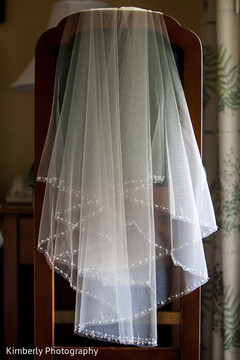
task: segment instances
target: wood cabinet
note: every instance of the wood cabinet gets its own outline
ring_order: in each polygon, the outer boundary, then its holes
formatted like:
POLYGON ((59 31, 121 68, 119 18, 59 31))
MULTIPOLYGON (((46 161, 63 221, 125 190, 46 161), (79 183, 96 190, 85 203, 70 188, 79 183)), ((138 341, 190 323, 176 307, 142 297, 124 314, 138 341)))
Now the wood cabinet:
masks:
POLYGON ((34 325, 30 323, 33 316, 33 229, 33 210, 32 206, 20 206, 8 205, 0 208, 1 228, 4 240, 3 254, 3 296, 4 318, 4 341, 5 347, 13 347, 18 348, 21 341, 21 335, 26 334, 32 329, 28 328, 34 325), (27 275, 23 273, 22 265, 27 268, 27 275), (22 303, 25 309, 20 308, 22 303), (22 325, 20 318, 22 319, 22 325))

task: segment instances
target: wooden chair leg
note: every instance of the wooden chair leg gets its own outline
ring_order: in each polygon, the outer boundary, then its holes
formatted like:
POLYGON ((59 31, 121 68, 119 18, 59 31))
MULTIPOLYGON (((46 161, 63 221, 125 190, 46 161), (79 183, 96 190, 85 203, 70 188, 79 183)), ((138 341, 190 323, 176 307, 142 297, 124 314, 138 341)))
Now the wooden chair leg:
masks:
POLYGON ((181 300, 181 356, 181 360, 200 360, 200 304, 201 292, 200 288, 196 289, 196 290, 185 296, 181 300))

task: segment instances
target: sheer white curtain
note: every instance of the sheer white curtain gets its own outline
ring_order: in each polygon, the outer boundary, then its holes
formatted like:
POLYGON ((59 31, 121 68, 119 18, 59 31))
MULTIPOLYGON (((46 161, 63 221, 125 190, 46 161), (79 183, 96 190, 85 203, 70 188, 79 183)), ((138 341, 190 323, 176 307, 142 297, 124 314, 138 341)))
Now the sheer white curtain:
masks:
POLYGON ((205 247, 210 273, 210 282, 203 289, 203 334, 202 359, 236 360, 240 358, 240 65, 240 16, 237 12, 238 8, 238 1, 232 0, 204 0, 204 7, 203 39, 204 47, 204 97, 205 101, 204 112, 204 158, 211 185, 219 229, 218 233, 214 235, 205 243, 205 247))
POLYGON ((208 280, 208 276, 201 239, 216 230, 215 219, 205 174, 194 135, 183 91, 162 14, 134 8, 86 10, 70 17, 66 25, 57 60, 54 97, 50 126, 39 170, 38 180, 46 182, 46 189, 39 236, 39 250, 44 253, 50 265, 67 280, 76 292, 75 333, 97 339, 141 346, 157 346, 157 308, 182 296, 200 286, 208 280), (74 37, 68 36, 73 30, 77 33, 74 37))

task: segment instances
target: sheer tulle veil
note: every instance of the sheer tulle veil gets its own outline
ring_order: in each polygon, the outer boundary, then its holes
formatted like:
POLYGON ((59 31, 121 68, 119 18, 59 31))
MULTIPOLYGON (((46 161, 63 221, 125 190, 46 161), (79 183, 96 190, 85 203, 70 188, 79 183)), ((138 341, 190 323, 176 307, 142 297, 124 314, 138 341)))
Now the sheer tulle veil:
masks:
POLYGON ((216 230, 215 219, 205 173, 194 135, 187 105, 162 14, 135 8, 85 10, 78 14, 78 21, 69 19, 66 24, 56 63, 54 95, 50 122, 37 179, 46 183, 40 228, 38 250, 44 254, 50 266, 65 278, 76 292, 75 333, 97 339, 140 346, 157 346, 157 308, 190 292, 208 281, 208 276, 202 242, 202 238, 216 230), (68 38, 74 26, 76 36, 68 38))

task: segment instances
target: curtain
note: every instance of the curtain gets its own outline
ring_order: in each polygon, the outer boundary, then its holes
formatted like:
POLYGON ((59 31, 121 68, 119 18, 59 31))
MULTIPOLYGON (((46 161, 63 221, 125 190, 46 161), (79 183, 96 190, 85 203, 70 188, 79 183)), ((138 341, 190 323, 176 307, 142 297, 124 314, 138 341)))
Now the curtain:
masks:
POLYGON ((205 241, 205 249, 210 276, 210 281, 203 287, 202 296, 202 359, 235 360, 240 359, 240 65, 240 39, 239 32, 240 18, 238 1, 232 0, 203 0, 203 32, 202 36, 204 53, 204 130, 203 159, 207 172, 219 228, 218 232, 205 241))

